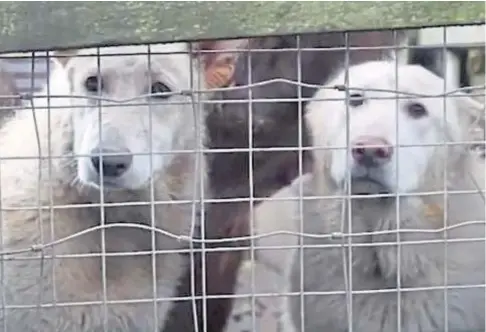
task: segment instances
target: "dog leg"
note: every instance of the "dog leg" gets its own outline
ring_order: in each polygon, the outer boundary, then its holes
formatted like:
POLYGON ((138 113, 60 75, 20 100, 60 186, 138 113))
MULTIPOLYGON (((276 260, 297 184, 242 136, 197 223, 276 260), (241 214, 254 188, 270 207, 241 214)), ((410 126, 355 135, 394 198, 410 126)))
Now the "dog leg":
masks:
POLYGON ((261 296, 258 294, 278 294, 279 290, 277 286, 281 283, 275 281, 282 277, 258 261, 254 263, 248 261, 243 263, 240 269, 237 285, 235 291, 235 295, 247 295, 246 297, 236 298, 225 331, 228 332, 294 332, 287 309, 287 303, 286 298, 277 295, 265 296, 261 296), (254 270, 255 280, 255 287, 252 287, 252 270, 254 270), (255 295, 254 307, 252 301, 252 295, 255 295))

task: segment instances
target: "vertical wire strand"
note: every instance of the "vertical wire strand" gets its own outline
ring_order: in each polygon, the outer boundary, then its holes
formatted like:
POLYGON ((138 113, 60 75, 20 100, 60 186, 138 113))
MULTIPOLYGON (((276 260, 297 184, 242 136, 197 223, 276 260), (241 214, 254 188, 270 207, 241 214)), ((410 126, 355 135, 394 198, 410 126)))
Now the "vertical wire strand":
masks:
MULTIPOLYGON (((256 313, 255 280, 255 266, 256 268, 255 254, 254 241, 253 237, 255 233, 254 226, 254 194, 253 171, 253 119, 253 101, 252 86, 248 90, 248 142, 249 164, 249 199, 250 233, 251 237, 250 244, 251 277, 251 287, 252 291, 251 298, 252 327, 253 331, 256 331, 256 313)), ((251 86, 253 82, 252 73, 252 52, 250 43, 248 43, 248 56, 247 60, 248 72, 248 82, 251 86)))
MULTIPOLYGON (((205 113, 206 115, 204 100, 205 102, 205 96, 202 104, 200 99, 201 97, 199 93, 196 92, 194 109, 196 113, 195 120, 195 127, 197 147, 195 173, 199 173, 199 190, 195 189, 193 200, 195 202, 193 208, 194 214, 191 231, 191 239, 195 237, 196 225, 199 217, 199 225, 201 241, 201 250, 203 274, 202 275, 202 292, 203 298, 207 298, 206 281, 206 274, 207 270, 206 261, 206 230, 205 226, 206 218, 205 208, 206 178, 206 166, 204 153, 205 141, 205 113), (196 200, 198 200, 198 204, 196 204, 196 200), (199 204, 199 210, 197 207, 199 204)), ((197 91, 201 91, 202 72, 199 69, 196 74, 197 80, 197 91)), ((204 304, 204 310, 205 315, 204 322, 204 331, 207 332, 208 327, 207 314, 207 302, 205 299, 204 304)), ((198 332, 198 327, 196 325, 195 332, 198 332)), ((195 263, 193 262, 192 264, 195 269, 195 263)), ((196 249, 193 249, 194 255, 196 249)), ((201 63, 198 68, 202 67, 201 63)), ((194 294, 195 298, 198 294, 194 294)))
MULTIPOLYGON (((194 332, 199 332, 197 305, 195 261, 195 249, 193 240, 195 236, 197 215, 197 206, 199 185, 196 180, 198 171, 202 166, 202 158, 205 158, 202 154, 203 149, 201 148, 196 153, 194 175, 190 234, 189 248, 190 264, 190 277, 191 299, 194 332)), ((190 97, 193 114, 193 118, 195 122, 195 139, 199 148, 202 141, 199 124, 200 118, 203 114, 199 114, 200 108, 199 100, 195 96, 194 89, 195 91, 194 83, 195 79, 194 74, 194 61, 198 70, 202 67, 200 56, 195 61, 191 60, 189 64, 190 68, 190 97)), ((201 251, 201 267, 202 271, 201 276, 201 295, 203 322, 203 331, 207 332, 207 315, 206 292, 206 268, 204 234, 205 234, 204 221, 204 213, 200 213, 201 221, 200 219, 201 251)), ((190 56, 194 55, 193 45, 190 42, 188 51, 190 56)), ((202 193, 200 193, 199 200, 203 199, 202 193)), ((199 202, 204 208, 204 202, 199 202)), ((198 82, 200 81, 200 76, 197 76, 198 82)), ((197 75, 200 75, 199 70, 197 75)))
MULTIPOLYGON (((193 107, 195 114, 194 118, 195 124, 195 132, 197 145, 195 170, 195 174, 199 174, 199 184, 199 188, 194 187, 193 198, 193 214, 191 232, 191 240, 195 235, 197 218, 199 214, 200 237, 202 238, 201 245, 202 269, 202 284, 203 310, 204 316, 203 320, 204 324, 204 332, 207 332, 208 326, 207 300, 206 277, 207 273, 206 256, 206 245, 205 241, 206 237, 205 218, 205 205, 204 201, 205 197, 205 174, 206 170, 203 166, 204 162, 204 137, 203 133, 205 106, 201 104, 200 93, 192 92, 195 103, 193 107), (198 210, 197 206, 201 207, 198 210)), ((196 80, 196 91, 201 91, 201 80, 202 73, 199 68, 203 68, 200 57, 198 59, 199 65, 197 66, 198 70, 195 74, 194 67, 191 66, 191 71, 196 80)), ((192 250, 194 256, 196 250, 194 247, 192 250)), ((198 326, 196 326, 194 331, 198 332, 198 326)), ((195 268, 195 263, 193 262, 193 271, 195 268)), ((194 298, 198 294, 194 294, 194 298)))
MULTIPOLYGON (((348 332, 353 332, 354 327, 353 320, 353 295, 352 278, 353 272, 352 236, 347 236, 347 244, 348 260, 344 266, 345 268, 347 264, 347 274, 345 269, 345 279, 348 277, 346 293, 347 297, 347 312, 349 325, 348 326, 348 332)), ((351 153, 350 140, 350 128, 351 124, 349 104, 348 101, 350 97, 349 90, 349 80, 350 58, 350 51, 349 32, 344 32, 345 46, 345 59, 344 63, 345 69, 345 94, 346 116, 346 154, 348 157, 351 153)), ((352 233, 352 218, 351 185, 351 180, 350 163, 349 158, 346 158, 346 195, 345 202, 347 206, 347 214, 348 232, 352 233)))
MULTIPOLYGON (((302 158, 303 150, 302 133, 303 129, 302 84, 302 59, 301 40, 300 35, 296 35, 297 57, 297 78, 298 84, 297 88, 298 96, 297 102, 298 102, 298 173, 299 178, 303 176, 303 162, 302 158)), ((301 331, 305 331, 305 310, 304 277, 304 249, 305 251, 304 238, 300 235, 298 239, 300 250, 299 249, 300 271, 300 313, 301 317, 300 322, 300 327, 301 331)), ((303 192, 303 186, 302 181, 299 181, 299 223, 299 233, 304 233, 303 192)))
MULTIPOLYGON (((49 193, 49 207, 50 227, 50 231, 51 241, 55 241, 54 213, 54 202, 53 179, 54 175, 52 163, 52 142, 50 134, 52 130, 51 115, 51 93, 50 81, 48 77, 47 82, 47 130, 48 136, 47 143, 48 171, 49 187, 48 185, 49 193)), ((57 305, 56 274, 56 270, 55 245, 51 249, 51 265, 52 281, 53 303, 54 309, 57 305)), ((47 72, 50 73, 50 69, 51 59, 48 51, 47 53, 46 62, 47 72)))
MULTIPOLYGON (((103 325, 104 332, 110 332, 108 329, 107 284, 106 254, 106 245, 105 224, 106 226, 105 215, 104 190, 104 174, 103 167, 99 167, 98 171, 100 179, 100 210, 101 232, 101 271, 102 279, 103 325)), ((99 47, 96 48, 97 70, 97 78, 98 76, 97 84, 98 96, 102 98, 102 81, 101 58, 101 52, 99 47)), ((100 98, 97 103, 98 103, 98 140, 102 146, 103 145, 102 134, 102 102, 100 98)), ((97 152, 100 159, 99 165, 103 165, 103 154, 101 148, 97 152)))
MULTIPOLYGON (((153 312, 154 316, 154 332, 157 332, 159 326, 158 307, 157 269, 158 266, 157 261, 157 254, 156 235, 155 228, 157 227, 155 221, 155 193, 154 176, 150 176, 150 205, 151 243, 152 251, 151 255, 152 271, 153 312)), ((150 174, 154 174, 153 161, 153 156, 154 152, 153 147, 153 128, 152 121, 153 117, 152 96, 148 96, 149 116, 149 166, 150 174)), ((150 89, 147 93, 152 94, 151 86, 152 87, 152 62, 150 43, 147 46, 147 55, 148 73, 147 77, 148 81, 148 89, 150 89)))
MULTIPOLYGON (((38 163, 37 186, 37 190, 36 194, 37 198, 37 211, 38 217, 37 221, 41 245, 45 245, 44 232, 42 218, 41 190, 42 172, 42 148, 40 138, 40 133, 38 125, 36 109, 35 108, 34 101, 32 101, 32 112, 38 149, 38 163)), ((44 250, 41 250, 39 278, 38 289, 39 290, 38 299, 37 315, 40 323, 43 298, 43 286, 44 270, 45 254, 44 250)), ((35 89, 35 66, 36 56, 35 52, 32 52, 31 75, 31 86, 30 86, 32 93, 35 89)), ((47 87, 47 110, 49 113, 50 107, 50 100, 49 81, 47 87)))
MULTIPOLYGON (((444 230, 443 234, 444 244, 444 290, 443 294, 444 306, 444 332, 449 332, 448 320, 448 236, 447 232, 448 222, 448 187, 447 182, 449 171, 448 167, 449 157, 449 147, 446 143, 448 135, 442 135, 445 153, 444 167, 443 186, 444 195, 443 196, 443 204, 444 208, 443 211, 444 225, 443 223, 444 230)), ((449 72, 447 63, 448 59, 447 54, 447 31, 446 27, 443 27, 442 40, 443 38, 442 51, 442 70, 444 79, 443 80, 443 90, 444 96, 442 97, 444 122, 442 126, 447 130, 447 100, 448 96, 446 95, 448 86, 449 72)), ((456 86, 452 87, 456 89, 456 86)))
POLYGON ((395 74, 394 86, 395 116, 396 121, 395 126, 395 147, 392 147, 396 150, 395 167, 396 171, 395 176, 395 188, 397 188, 395 195, 395 208, 396 230, 396 238, 397 248, 396 252, 397 268, 396 278, 397 292, 397 325, 396 327, 398 332, 402 331, 401 327, 402 325, 401 288, 401 254, 402 250, 400 233, 401 223, 401 218, 400 207, 401 199, 399 187, 400 147, 401 147, 400 140, 400 125, 399 123, 400 109, 399 81, 398 47, 397 30, 392 30, 393 36, 393 42, 395 47, 394 58, 394 76, 395 74))

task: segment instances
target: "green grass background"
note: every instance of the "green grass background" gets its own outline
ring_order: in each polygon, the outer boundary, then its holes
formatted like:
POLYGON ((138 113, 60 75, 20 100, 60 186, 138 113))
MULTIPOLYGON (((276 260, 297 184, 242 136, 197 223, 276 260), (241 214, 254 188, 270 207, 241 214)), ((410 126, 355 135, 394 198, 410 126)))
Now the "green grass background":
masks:
POLYGON ((312 1, 264 1, 241 2, 169 1, 147 2, 130 1, 120 2, 83 2, 79 1, 63 2, 0 2, 0 52, 69 47, 110 42, 126 43, 131 42, 163 41, 199 38, 215 38, 278 33, 314 31, 326 28, 335 29, 353 29, 413 26, 431 24, 464 23, 475 21, 485 21, 485 2, 459 1, 430 2, 422 1, 396 2, 312 1))

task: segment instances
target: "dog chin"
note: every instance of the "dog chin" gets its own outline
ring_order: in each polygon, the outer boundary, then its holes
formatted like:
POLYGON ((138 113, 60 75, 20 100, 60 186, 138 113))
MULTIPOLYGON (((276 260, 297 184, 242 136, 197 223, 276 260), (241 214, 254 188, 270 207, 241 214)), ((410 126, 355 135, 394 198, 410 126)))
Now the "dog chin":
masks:
POLYGON ((103 192, 122 191, 133 190, 129 187, 120 179, 112 179, 108 177, 104 177, 103 181, 101 183, 101 177, 97 174, 88 172, 85 174, 78 174, 80 182, 83 186, 91 190, 100 192, 99 191, 103 190, 103 192))
POLYGON ((351 178, 351 195, 360 195, 364 196, 371 195, 386 195, 392 193, 391 189, 387 185, 382 182, 369 177, 361 177, 357 178, 351 178))

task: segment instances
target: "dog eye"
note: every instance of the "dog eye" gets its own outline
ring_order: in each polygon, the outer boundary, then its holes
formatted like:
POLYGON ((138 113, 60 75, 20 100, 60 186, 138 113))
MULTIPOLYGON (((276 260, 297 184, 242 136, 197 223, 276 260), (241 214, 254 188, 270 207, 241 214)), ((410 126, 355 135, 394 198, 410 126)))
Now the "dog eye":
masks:
POLYGON ((427 115, 428 113, 424 105, 423 105, 419 103, 411 103, 407 105, 407 111, 410 117, 417 119, 421 118, 427 115))
MULTIPOLYGON (((151 90, 151 94, 158 94, 171 92, 170 88, 165 84, 161 82, 156 82, 152 84, 151 90)), ((169 98, 169 95, 155 95, 154 98, 160 98, 165 99, 169 98)))
POLYGON ((99 83, 98 76, 89 76, 85 81, 85 86, 86 90, 93 93, 97 93, 98 91, 98 89, 103 90, 104 88, 103 84, 103 80, 102 79, 99 83))
POLYGON ((364 95, 359 93, 353 93, 349 95, 349 106, 354 107, 358 107, 364 104, 364 95))

